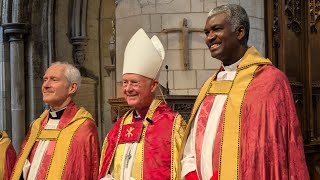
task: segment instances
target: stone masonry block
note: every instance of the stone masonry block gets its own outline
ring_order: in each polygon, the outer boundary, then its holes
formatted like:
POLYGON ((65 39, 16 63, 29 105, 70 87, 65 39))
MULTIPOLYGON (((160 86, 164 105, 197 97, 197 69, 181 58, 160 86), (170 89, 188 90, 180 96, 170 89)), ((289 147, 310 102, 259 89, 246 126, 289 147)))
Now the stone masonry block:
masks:
POLYGON ((200 90, 201 89, 189 89, 188 91, 188 95, 193 95, 194 96, 199 94, 200 90))
POLYGON ((178 32, 174 32, 170 33, 166 36, 168 36, 168 49, 182 49, 182 34, 178 32))
POLYGON ((101 23, 102 29, 103 32, 101 34, 104 36, 101 38, 104 38, 106 42, 107 41, 108 42, 110 37, 112 34, 112 20, 110 19, 103 19, 101 23))
POLYGON ((161 30, 161 23, 162 25, 161 20, 161 15, 159 14, 154 14, 156 15, 151 15, 151 32, 161 32, 162 28, 161 30))
POLYGON ((177 90, 173 89, 172 91, 170 88, 170 95, 188 95, 188 90, 177 90))
POLYGON ((217 0, 204 0, 204 12, 207 12, 208 14, 209 11, 217 6, 217 0))
POLYGON ((260 52, 262 56, 265 56, 266 52, 265 54, 265 35, 264 31, 255 29, 251 29, 250 32, 250 34, 248 44, 250 46, 255 46, 259 52, 260 52))
POLYGON ((98 52, 99 50, 99 42, 98 40, 90 39, 87 41, 87 46, 85 46, 86 52, 98 52))
POLYGON ((156 5, 155 1, 157 0, 147 0, 149 1, 145 4, 142 4, 141 9, 142 7, 142 14, 152 14, 156 13, 156 5))
POLYGON ((240 0, 229 0, 229 4, 238 4, 239 5, 240 4, 240 0))
POLYGON ((190 12, 190 0, 158 0, 156 4, 156 12, 159 13, 186 13, 190 12))
POLYGON ((102 18, 113 18, 114 15, 115 3, 114 1, 102 1, 102 7, 109 7, 107 8, 102 8, 103 12, 102 13, 102 18))
POLYGON ((95 74, 98 75, 99 73, 99 68, 100 66, 98 62, 97 64, 97 62, 99 58, 99 52, 97 51, 95 52, 86 52, 86 56, 85 67, 90 70, 95 74))
POLYGON ((185 18, 187 19, 187 23, 189 28, 204 28, 207 17, 207 13, 191 13, 187 14, 163 14, 162 17, 162 27, 163 29, 174 28, 181 28, 183 24, 183 19, 185 18))
POLYGON ((116 62, 117 60, 116 67, 116 72, 117 82, 121 81, 121 79, 123 68, 123 60, 124 54, 123 56, 124 50, 124 49, 120 51, 118 50, 115 51, 117 51, 116 60, 117 58, 116 62), (118 52, 119 51, 119 54, 118 52))
MULTIPOLYGON (((169 68, 168 73, 168 78, 167 75, 167 71, 165 70, 161 70, 160 73, 159 78, 159 82, 162 86, 166 88, 167 81, 168 79, 168 83, 169 89, 173 89, 173 83, 174 85, 173 76, 173 70, 172 72, 169 68)), ((164 64, 163 66, 165 66, 164 64)))
POLYGON ((99 11, 94 11, 98 9, 99 9, 99 8, 101 4, 100 5, 100 0, 91 0, 90 3, 87 4, 87 7, 89 11, 87 12, 96 12, 97 14, 98 15, 99 15, 99 11))
POLYGON ((191 0, 191 12, 203 12, 204 4, 203 0, 191 0))
MULTIPOLYGON (((135 16, 119 19, 116 20, 116 32, 117 38, 120 37, 119 39, 125 39, 128 37, 130 38, 138 29, 142 28, 147 32, 151 31, 150 30, 150 19, 149 15, 138 15, 140 16, 135 16), (149 21, 147 22, 143 22, 144 20, 149 21), (120 36, 119 37, 119 32, 122 35, 120 36), (125 38, 122 36, 125 35, 125 38)), ((117 41, 116 41, 117 43, 119 42, 117 41)))
POLYGON ((92 24, 87 26, 87 35, 88 39, 97 40, 99 39, 98 23, 96 24, 92 24))
POLYGON ((189 33, 189 48, 192 49, 207 49, 207 44, 206 46, 204 39, 205 41, 205 36, 204 32, 191 32, 193 33, 189 33))
POLYGON ((183 70, 182 53, 182 51, 180 50, 166 50, 166 55, 164 60, 163 65, 161 69, 164 70, 165 70, 165 65, 168 65, 170 71, 171 70, 183 70))
POLYGON ((256 29, 264 31, 264 19, 260 18, 253 17, 249 17, 250 25, 250 29, 256 29))
POLYGON ((62 59, 67 61, 68 59, 72 59, 72 45, 70 43, 68 38, 62 38, 60 37, 64 37, 66 35, 61 32, 62 33, 56 33, 56 36, 60 38, 56 38, 55 40, 56 50, 56 59, 62 59))
POLYGON ((174 74, 174 89, 192 89, 196 88, 196 82, 197 78, 196 76, 196 72, 192 70, 188 71, 175 71, 174 74))
POLYGON ((116 19, 127 17, 139 15, 141 14, 141 7, 139 3, 139 1, 133 0, 120 0, 122 1, 118 1, 118 4, 115 10, 115 15, 116 19))
POLYGON ((217 0, 217 6, 225 5, 226 4, 230 4, 230 0, 217 0))
POLYGON ((190 69, 194 70, 195 69, 204 69, 204 51, 202 50, 189 50, 189 57, 190 57, 189 61, 190 69))
POLYGON ((251 16, 259 18, 264 18, 264 0, 240 0, 240 5, 245 8, 246 11, 249 16, 251 16))

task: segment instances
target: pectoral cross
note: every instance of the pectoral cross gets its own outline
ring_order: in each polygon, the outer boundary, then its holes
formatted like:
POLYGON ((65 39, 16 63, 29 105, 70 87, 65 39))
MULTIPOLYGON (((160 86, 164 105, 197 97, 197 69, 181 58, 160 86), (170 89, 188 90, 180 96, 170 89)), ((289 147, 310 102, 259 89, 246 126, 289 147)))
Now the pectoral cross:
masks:
POLYGON ((125 156, 126 164, 126 168, 128 168, 129 162, 132 157, 131 152, 130 150, 129 153, 125 156))
POLYGON ((167 32, 165 33, 174 32, 182 32, 182 36, 183 48, 182 46, 183 52, 183 61, 185 70, 189 70, 189 47, 188 36, 190 32, 203 32, 204 30, 200 28, 188 28, 187 20, 185 17, 183 20, 183 24, 182 28, 175 28, 163 29, 162 32, 167 32))

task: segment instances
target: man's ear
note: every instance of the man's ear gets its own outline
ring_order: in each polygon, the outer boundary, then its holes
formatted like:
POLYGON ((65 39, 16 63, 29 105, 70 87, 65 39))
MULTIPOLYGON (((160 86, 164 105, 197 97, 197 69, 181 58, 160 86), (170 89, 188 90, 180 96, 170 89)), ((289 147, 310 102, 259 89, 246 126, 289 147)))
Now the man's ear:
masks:
POLYGON ((238 26, 236 29, 237 37, 239 41, 243 41, 245 38, 246 37, 246 33, 247 33, 244 26, 242 25, 238 26))
POLYGON ((151 92, 155 92, 157 87, 159 83, 158 80, 153 80, 151 86, 151 92))
POLYGON ((77 92, 78 84, 76 83, 71 83, 71 86, 69 88, 69 94, 75 94, 77 92))

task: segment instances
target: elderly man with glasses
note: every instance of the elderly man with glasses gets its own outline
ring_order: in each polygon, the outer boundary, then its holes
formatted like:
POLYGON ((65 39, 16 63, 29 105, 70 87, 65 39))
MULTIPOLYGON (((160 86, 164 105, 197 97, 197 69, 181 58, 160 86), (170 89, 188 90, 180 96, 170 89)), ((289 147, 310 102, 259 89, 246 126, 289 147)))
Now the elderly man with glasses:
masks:
POLYGON ((133 108, 117 121, 105 139, 101 157, 99 179, 107 180, 114 179, 120 180, 135 179, 177 179, 177 174, 179 162, 179 155, 181 140, 185 130, 186 125, 180 114, 172 111, 163 101, 155 99, 155 92, 158 85, 158 78, 162 63, 164 59, 164 49, 159 39, 155 35, 150 39, 142 29, 139 29, 130 40, 125 49, 122 82, 122 88, 124 96, 129 106, 133 108))

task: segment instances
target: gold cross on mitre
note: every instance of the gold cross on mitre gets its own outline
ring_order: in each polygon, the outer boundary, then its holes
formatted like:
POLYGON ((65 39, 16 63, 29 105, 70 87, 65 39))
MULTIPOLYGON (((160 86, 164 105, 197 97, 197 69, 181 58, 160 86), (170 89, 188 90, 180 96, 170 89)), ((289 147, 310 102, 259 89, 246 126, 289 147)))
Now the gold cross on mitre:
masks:
POLYGON ((133 135, 132 131, 136 128, 131 127, 127 129, 126 128, 127 134, 124 136, 129 137, 133 136, 133 135))

